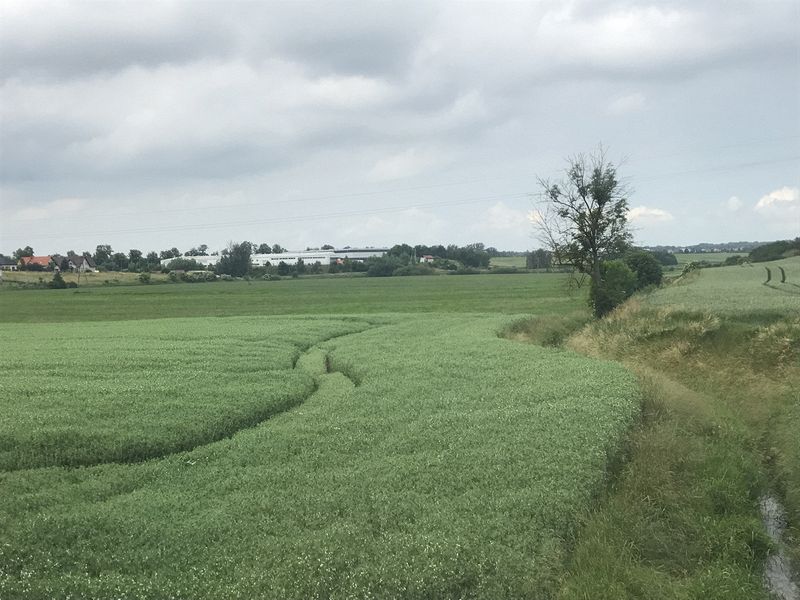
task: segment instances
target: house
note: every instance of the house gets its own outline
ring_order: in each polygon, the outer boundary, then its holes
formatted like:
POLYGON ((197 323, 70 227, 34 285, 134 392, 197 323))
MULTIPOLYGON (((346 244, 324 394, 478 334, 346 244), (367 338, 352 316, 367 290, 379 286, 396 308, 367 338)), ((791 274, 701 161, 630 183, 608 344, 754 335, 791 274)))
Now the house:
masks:
POLYGON ((429 263, 434 262, 435 258, 434 256, 430 255, 423 255, 420 259, 421 264, 422 263, 429 263))
POLYGON ((18 271, 18 263, 15 259, 8 257, 0 256, 0 270, 5 271, 18 271))
POLYGON ((53 268, 53 261, 51 256, 47 255, 48 256, 29 256, 20 258, 19 263, 20 267, 24 269, 35 270, 49 270, 53 268))
POLYGON ((66 260, 67 268, 72 271, 87 272, 96 272, 97 270, 96 266, 92 258, 81 255, 69 254, 66 260))
POLYGON ((54 254, 50 256, 54 266, 54 270, 64 270, 66 267, 66 258, 63 256, 58 254, 54 254))

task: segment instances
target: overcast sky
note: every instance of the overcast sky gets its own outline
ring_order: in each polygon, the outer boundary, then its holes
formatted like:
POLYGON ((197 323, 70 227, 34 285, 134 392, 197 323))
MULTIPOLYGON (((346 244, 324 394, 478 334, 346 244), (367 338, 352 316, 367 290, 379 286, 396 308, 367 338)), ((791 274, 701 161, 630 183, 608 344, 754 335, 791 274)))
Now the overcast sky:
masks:
POLYGON ((0 253, 30 244, 38 254, 91 249, 106 242, 118 251, 192 247, 204 243, 217 250, 232 240, 279 243, 294 250, 329 243, 338 246, 483 242, 502 249, 524 250, 539 246, 530 221, 539 177, 557 177, 568 156, 604 145, 632 188, 630 217, 639 244, 665 244, 780 239, 800 234, 800 2, 486 2, 47 2, 1 0, 0 25, 0 253))

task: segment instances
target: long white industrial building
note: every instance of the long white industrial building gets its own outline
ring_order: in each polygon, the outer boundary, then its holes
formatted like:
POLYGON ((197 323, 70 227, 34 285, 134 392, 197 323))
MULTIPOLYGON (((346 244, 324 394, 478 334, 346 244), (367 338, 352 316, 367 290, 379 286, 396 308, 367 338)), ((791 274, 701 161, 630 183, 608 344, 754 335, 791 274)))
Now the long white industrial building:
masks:
MULTIPOLYGON (((251 264, 255 266, 277 265, 281 262, 294 266, 300 260, 309 265, 318 262, 324 265, 328 265, 337 261, 346 259, 362 261, 368 258, 384 256, 389 248, 346 248, 342 249, 292 252, 274 254, 251 254, 251 264)), ((184 256, 180 258, 193 260, 205 266, 216 264, 220 258, 219 254, 210 256, 184 256)), ((160 264, 165 267, 176 258, 162 259, 160 264)))

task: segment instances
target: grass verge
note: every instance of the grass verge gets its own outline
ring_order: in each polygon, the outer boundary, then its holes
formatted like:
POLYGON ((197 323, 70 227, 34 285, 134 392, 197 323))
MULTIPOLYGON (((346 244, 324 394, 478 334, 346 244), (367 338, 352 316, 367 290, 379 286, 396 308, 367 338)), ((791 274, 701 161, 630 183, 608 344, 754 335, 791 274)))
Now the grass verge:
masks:
MULTIPOLYGON (((603 321, 594 322, 568 338, 565 346, 591 356, 618 359, 637 374, 643 391, 642 421, 630 433, 627 459, 595 510, 585 518, 560 590, 559 598, 767 598, 763 585, 763 564, 771 546, 759 518, 758 497, 767 489, 776 490, 786 502, 792 527, 785 542, 791 555, 798 558, 800 451, 796 427, 800 409, 797 392, 800 387, 800 322, 791 315, 752 312, 726 313, 722 316, 667 307, 659 308, 632 301, 603 321)), ((538 329, 534 320, 528 324, 532 340, 548 339, 548 323, 538 329)), ((518 333, 526 327, 517 323, 518 333)))

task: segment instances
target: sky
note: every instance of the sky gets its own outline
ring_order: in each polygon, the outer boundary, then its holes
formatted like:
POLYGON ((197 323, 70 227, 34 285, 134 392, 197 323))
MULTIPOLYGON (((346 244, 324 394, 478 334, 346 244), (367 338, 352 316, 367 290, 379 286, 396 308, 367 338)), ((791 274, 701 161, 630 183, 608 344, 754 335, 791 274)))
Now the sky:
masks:
POLYGON ((500 249, 525 250, 541 246, 533 222, 541 201, 539 178, 559 179, 570 157, 604 148, 631 191, 629 219, 637 243, 645 245, 784 239, 800 234, 800 1, 413 2, 208 2, 52 2, 0 0, 0 253, 31 245, 37 254, 90 250, 107 243, 116 251, 225 246, 232 241, 280 244, 296 251, 329 243, 338 247, 481 242, 500 249))

